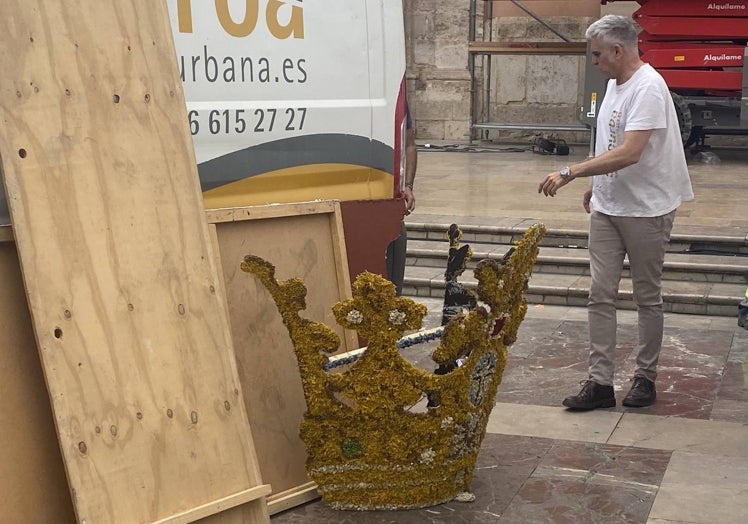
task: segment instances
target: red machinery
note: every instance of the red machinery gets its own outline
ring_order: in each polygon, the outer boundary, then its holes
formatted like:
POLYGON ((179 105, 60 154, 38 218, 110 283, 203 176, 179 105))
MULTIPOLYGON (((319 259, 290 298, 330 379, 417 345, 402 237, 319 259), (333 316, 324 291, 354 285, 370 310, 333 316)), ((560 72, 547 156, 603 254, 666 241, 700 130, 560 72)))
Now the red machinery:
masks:
MULTIPOLYGON (((684 140, 691 143, 703 138, 706 128, 713 134, 748 134, 748 67, 743 66, 748 60, 748 0, 711 1, 705 0, 637 0, 641 7, 632 16, 642 29, 639 38, 639 47, 644 61, 649 63, 659 71, 672 91, 679 113, 684 140)), ((601 0, 603 5, 616 0, 601 0)))

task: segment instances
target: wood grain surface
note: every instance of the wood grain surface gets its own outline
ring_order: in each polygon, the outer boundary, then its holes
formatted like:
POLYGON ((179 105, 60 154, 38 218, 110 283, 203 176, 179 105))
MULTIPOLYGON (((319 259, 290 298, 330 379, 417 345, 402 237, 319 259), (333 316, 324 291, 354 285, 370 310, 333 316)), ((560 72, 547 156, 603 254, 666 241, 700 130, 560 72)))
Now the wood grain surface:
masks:
MULTIPOLYGON (((146 0, 4 0, 0 6, 0 67, 4 79, 0 86, 0 154, 12 221, 30 310, 75 510, 79 522, 151 522, 171 518, 227 498, 246 501, 247 492, 261 497, 261 483, 238 376, 220 279, 204 214, 185 107, 165 3, 146 0)), ((258 504, 253 523, 267 520, 265 508, 258 504)))

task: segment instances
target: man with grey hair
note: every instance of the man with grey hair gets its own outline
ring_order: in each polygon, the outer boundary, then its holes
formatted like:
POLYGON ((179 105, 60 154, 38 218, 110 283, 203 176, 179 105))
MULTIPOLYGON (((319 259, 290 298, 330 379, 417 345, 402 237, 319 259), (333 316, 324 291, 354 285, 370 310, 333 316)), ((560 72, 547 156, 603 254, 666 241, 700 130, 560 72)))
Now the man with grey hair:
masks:
POLYGON ((578 410, 613 407, 616 403, 613 386, 617 320, 615 303, 626 254, 629 259, 634 299, 638 312, 638 340, 633 385, 623 401, 623 406, 642 407, 655 403, 657 364, 663 339, 662 268, 676 210, 681 203, 694 198, 686 163, 676 112, 666 83, 655 69, 640 60, 637 44, 638 28, 629 17, 608 15, 591 24, 586 33, 594 65, 610 79, 598 114, 595 157, 548 174, 539 185, 538 192, 553 197, 558 190, 577 178, 591 177, 591 186, 583 196, 583 207, 590 215, 589 248, 591 279, 588 308, 589 334, 589 375, 579 394, 564 399, 563 406, 578 410))

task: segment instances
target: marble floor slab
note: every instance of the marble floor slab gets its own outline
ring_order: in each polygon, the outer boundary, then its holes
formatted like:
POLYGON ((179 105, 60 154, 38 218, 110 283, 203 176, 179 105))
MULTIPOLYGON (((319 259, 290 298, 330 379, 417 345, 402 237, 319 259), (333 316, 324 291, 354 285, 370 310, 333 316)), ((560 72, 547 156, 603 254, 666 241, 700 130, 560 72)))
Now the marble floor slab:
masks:
POLYGON ((621 418, 621 414, 605 409, 586 412, 573 412, 560 407, 555 407, 505 403, 496 404, 489 418, 486 432, 558 439, 596 443, 606 443, 615 430, 621 418))
POLYGON ((668 465, 670 453, 662 451, 653 453, 649 450, 588 443, 556 441, 539 463, 498 521, 503 524, 550 523, 629 523, 646 522, 660 483, 668 465))
POLYGON ((684 522, 696 524, 745 524, 748 520, 748 457, 736 457, 677 451, 673 452, 650 514, 649 524, 660 522, 684 522))
POLYGON ((678 417, 663 417, 630 413, 625 413, 607 442, 617 445, 696 452, 719 456, 727 456, 748 458, 748 425, 741 423, 693 419, 678 417))

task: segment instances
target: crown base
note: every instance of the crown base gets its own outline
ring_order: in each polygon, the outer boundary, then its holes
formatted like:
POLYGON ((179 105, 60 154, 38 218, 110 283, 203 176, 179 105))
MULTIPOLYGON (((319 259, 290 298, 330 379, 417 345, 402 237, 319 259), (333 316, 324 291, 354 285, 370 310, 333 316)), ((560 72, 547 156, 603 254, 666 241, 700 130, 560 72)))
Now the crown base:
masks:
POLYGON ((316 482, 324 503, 337 510, 399 510, 423 508, 448 502, 468 489, 477 453, 470 454, 452 461, 431 466, 417 465, 405 466, 358 463, 347 465, 337 464, 310 470, 310 477, 316 482))

